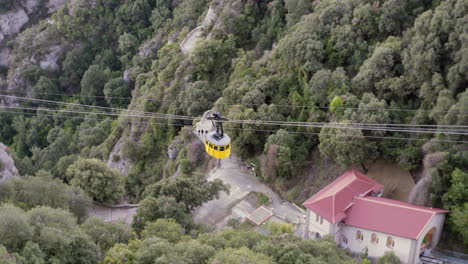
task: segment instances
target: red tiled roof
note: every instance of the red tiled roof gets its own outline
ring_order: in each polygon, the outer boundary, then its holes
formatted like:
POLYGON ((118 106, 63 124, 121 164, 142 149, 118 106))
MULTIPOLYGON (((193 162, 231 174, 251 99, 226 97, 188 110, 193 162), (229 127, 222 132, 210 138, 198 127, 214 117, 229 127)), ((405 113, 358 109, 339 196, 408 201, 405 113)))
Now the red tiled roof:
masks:
POLYGON ((351 205, 354 197, 364 196, 368 194, 372 191, 377 192, 383 189, 383 185, 370 178, 356 170, 349 170, 305 202, 302 204, 306 207, 325 218, 334 224, 346 217, 345 210, 347 208, 351 205))
POLYGON ((348 225, 360 228, 382 232, 398 236, 416 239, 422 235, 421 233, 429 222, 437 214, 450 212, 445 210, 418 206, 404 202, 378 197, 355 197, 353 204, 346 212, 347 216, 344 221, 348 225))

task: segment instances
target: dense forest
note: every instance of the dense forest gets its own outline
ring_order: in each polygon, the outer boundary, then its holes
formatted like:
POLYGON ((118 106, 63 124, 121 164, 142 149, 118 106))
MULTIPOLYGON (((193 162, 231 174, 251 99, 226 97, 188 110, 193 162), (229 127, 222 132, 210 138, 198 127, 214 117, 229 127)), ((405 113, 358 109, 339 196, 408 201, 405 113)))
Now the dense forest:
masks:
MULTIPOLYGON (((230 190, 222 181, 206 181, 208 156, 203 155, 203 147, 193 137, 190 126, 207 110, 215 109, 232 120, 259 121, 246 123, 226 123, 225 127, 232 139, 234 155, 259 164, 256 175, 282 193, 294 188, 304 176, 304 169, 316 152, 346 169, 378 158, 393 161, 411 172, 421 168, 425 154, 441 153, 443 160, 432 169, 428 205, 449 210, 442 243, 444 247, 461 251, 468 249, 468 134, 468 2, 464 0, 212 0, 71 0, 51 16, 43 11, 16 36, 0 40, 0 47, 11 51, 11 61, 0 67, 0 142, 7 145, 22 178, 0 183, 0 244, 0 263, 174 263, 238 263, 240 255, 250 263, 354 263, 329 240, 302 241, 292 236, 275 234, 268 236, 236 230, 215 233, 208 227, 195 224, 189 215, 192 209, 230 190), (141 204, 132 226, 86 218, 86 207, 91 201, 112 204, 124 200, 141 204), (193 29, 201 25, 203 39, 188 52, 181 49, 182 42, 193 29), (307 122, 318 126, 278 126, 266 121, 307 122), (369 129, 359 124, 373 124, 380 129, 369 129), (396 127, 417 128, 410 132, 396 127)), ((1 1, 0 15, 21 7, 20 1, 1 1)), ((381 263, 391 263, 392 256, 387 256, 381 263)))

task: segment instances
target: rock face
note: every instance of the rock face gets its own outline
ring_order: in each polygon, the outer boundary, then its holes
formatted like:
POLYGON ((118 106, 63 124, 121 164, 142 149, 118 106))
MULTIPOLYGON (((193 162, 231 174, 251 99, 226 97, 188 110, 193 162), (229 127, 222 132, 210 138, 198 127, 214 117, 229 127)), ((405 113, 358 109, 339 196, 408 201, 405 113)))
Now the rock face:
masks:
POLYGON ((55 71, 59 70, 58 60, 63 54, 64 48, 61 46, 56 46, 50 47, 50 53, 46 55, 44 59, 40 62, 40 67, 44 70, 50 70, 55 71))
POLYGON ((49 0, 47 4, 48 12, 50 14, 54 13, 60 9, 65 5, 68 0, 49 0))
POLYGON ((15 167, 13 158, 10 155, 8 151, 8 147, 1 143, 0 144, 0 181, 4 181, 14 177, 18 177, 19 176, 17 168, 15 167))
POLYGON ((117 169, 122 175, 127 176, 132 165, 130 160, 126 158, 125 157, 122 153, 122 148, 123 144, 127 138, 125 137, 121 137, 117 143, 114 146, 109 156, 108 165, 112 168, 117 169))
POLYGON ((433 153, 426 153, 423 162, 423 166, 421 171, 417 175, 420 179, 411 191, 409 195, 408 202, 412 203, 412 204, 430 207, 432 206, 432 203, 430 195, 430 188, 432 184, 432 178, 431 169, 436 167, 444 158, 447 153, 443 152, 437 152, 433 153))
POLYGON ((205 34, 208 29, 213 26, 216 21, 217 17, 213 7, 211 5, 208 11, 202 24, 191 31, 185 38, 180 45, 181 49, 184 54, 190 54, 190 51, 195 47, 198 42, 205 39, 205 34))
POLYGON ((27 14, 24 9, 20 8, 19 9, 13 10, 1 15, 0 16, 0 42, 2 42, 6 37, 15 35, 20 32, 21 28, 29 21, 29 18, 27 14))

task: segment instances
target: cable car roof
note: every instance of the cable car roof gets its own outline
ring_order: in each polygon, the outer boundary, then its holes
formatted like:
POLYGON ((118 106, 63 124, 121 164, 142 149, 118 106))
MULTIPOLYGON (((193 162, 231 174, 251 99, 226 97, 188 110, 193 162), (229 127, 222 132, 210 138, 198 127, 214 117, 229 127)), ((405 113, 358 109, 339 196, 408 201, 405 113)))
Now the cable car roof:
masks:
POLYGON ((207 141, 215 145, 221 146, 225 146, 231 143, 231 141, 230 137, 226 134, 224 134, 223 138, 219 139, 221 140, 217 140, 212 136, 217 132, 215 131, 210 131, 205 137, 207 141))

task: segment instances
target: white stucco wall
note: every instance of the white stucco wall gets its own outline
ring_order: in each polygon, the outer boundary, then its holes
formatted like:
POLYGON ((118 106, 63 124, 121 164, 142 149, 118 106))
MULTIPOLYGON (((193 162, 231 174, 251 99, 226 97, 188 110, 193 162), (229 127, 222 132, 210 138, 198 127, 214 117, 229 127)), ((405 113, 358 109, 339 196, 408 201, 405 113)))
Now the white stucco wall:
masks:
POLYGON ((420 263, 419 256, 421 249, 422 242, 427 233, 434 227, 436 228, 436 232, 434 234, 432 242, 431 249, 435 247, 438 243, 440 239, 445 219, 445 214, 436 214, 426 226, 421 233, 417 241, 415 248, 416 249, 413 256, 411 256, 412 263, 416 263, 414 264, 420 263))
POLYGON ((369 257, 379 257, 384 255, 386 251, 392 251, 399 257, 403 264, 407 264, 412 252, 412 248, 414 248, 416 244, 416 240, 414 240, 407 238, 390 235, 386 233, 368 230, 345 225, 341 229, 341 235, 347 237, 349 243, 345 244, 341 238, 340 244, 343 248, 347 248, 351 251, 357 253, 364 253, 366 247, 369 257), (394 241, 394 246, 395 247, 391 248, 386 245, 388 236, 392 237, 394 241), (376 234, 378 238, 378 243, 371 243, 371 237, 372 233, 376 234), (359 229, 363 235, 363 240, 356 240, 356 234, 359 229))
POLYGON ((316 218, 317 214, 308 208, 307 210, 309 225, 309 236, 310 240, 315 238, 315 233, 319 233, 321 238, 322 237, 329 234, 333 234, 333 224, 324 218, 322 223, 322 225, 320 219, 322 218, 319 214, 319 220, 317 223, 316 218))

